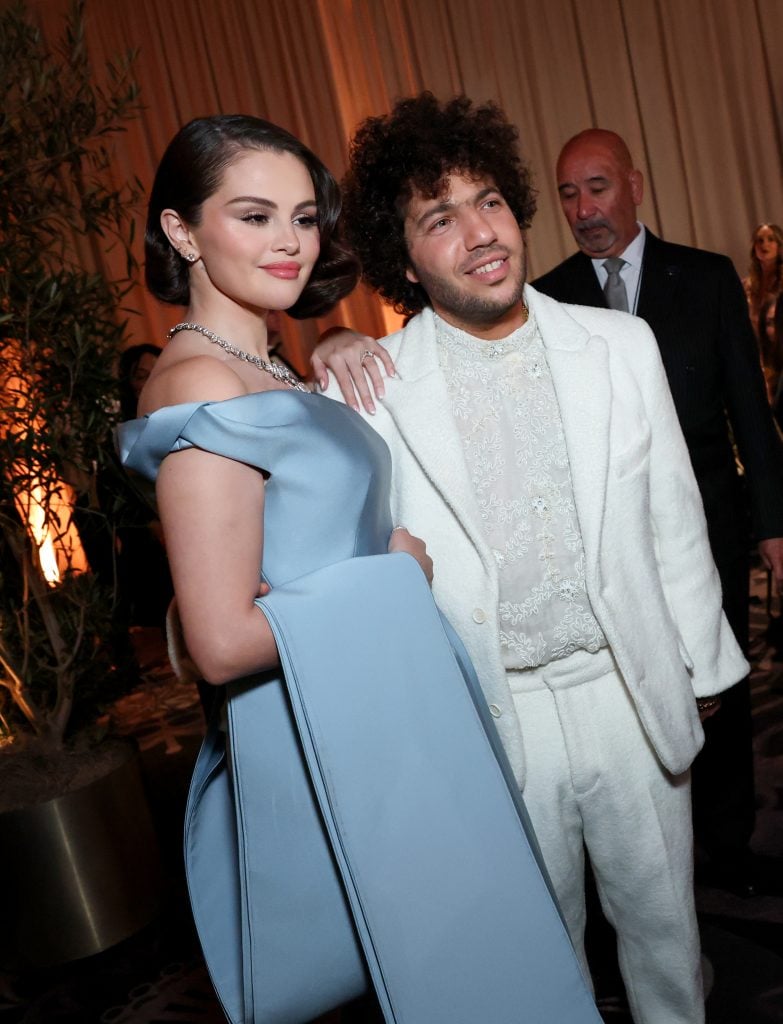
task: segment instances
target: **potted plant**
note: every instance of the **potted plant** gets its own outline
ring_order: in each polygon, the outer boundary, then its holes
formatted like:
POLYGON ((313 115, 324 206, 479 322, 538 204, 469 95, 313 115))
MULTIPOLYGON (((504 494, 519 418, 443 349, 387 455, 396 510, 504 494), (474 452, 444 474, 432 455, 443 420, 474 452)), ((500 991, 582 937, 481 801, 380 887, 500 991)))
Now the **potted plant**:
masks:
POLYGON ((137 871, 154 845, 145 804, 133 811, 128 793, 141 792, 135 759, 95 727, 103 705, 127 686, 133 667, 131 648, 116 625, 117 588, 110 572, 95 573, 84 549, 111 553, 112 500, 122 489, 110 445, 116 406, 115 362, 125 335, 120 311, 126 284, 84 266, 109 247, 121 258, 126 281, 131 275, 132 210, 139 186, 114 188, 107 182, 111 139, 138 110, 138 90, 131 76, 132 54, 107 66, 104 86, 94 81, 84 44, 83 0, 77 0, 67 16, 58 46, 49 51, 20 1, 0 13, 0 504, 0 855, 19 907, 9 937, 30 960, 56 961, 97 951, 129 933, 149 911, 150 901, 111 874, 108 863, 113 852, 137 871), (129 904, 130 922, 101 921, 104 911, 117 902, 129 904), (84 936, 77 920, 65 920, 70 900, 86 919, 84 936), (114 776, 124 790, 119 803, 106 786, 114 776), (124 821, 136 834, 133 841, 118 838, 124 821), (82 851, 83 867, 72 859, 82 851))

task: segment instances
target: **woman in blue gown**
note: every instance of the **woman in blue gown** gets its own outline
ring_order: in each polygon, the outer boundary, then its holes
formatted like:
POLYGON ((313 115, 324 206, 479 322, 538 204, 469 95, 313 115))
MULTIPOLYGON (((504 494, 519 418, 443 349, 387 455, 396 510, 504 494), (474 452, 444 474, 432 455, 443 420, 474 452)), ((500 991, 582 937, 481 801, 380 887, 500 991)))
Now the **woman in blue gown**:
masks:
POLYGON ((158 299, 186 307, 140 398, 140 418, 120 428, 124 463, 155 481, 186 647, 202 678, 225 692, 196 764, 186 815, 185 861, 193 911, 207 963, 226 1016, 234 1024, 300 1024, 373 988, 385 1021, 415 1024, 596 1024, 600 1019, 573 954, 522 806, 467 657, 429 595, 432 566, 423 542, 388 519, 389 453, 381 439, 349 408, 309 392, 288 371, 268 362, 266 320, 270 309, 307 317, 324 313, 353 287, 357 270, 336 235, 340 191, 322 163, 292 135, 257 118, 234 115, 195 120, 178 132, 161 162, 151 194, 146 239, 146 282, 158 299))

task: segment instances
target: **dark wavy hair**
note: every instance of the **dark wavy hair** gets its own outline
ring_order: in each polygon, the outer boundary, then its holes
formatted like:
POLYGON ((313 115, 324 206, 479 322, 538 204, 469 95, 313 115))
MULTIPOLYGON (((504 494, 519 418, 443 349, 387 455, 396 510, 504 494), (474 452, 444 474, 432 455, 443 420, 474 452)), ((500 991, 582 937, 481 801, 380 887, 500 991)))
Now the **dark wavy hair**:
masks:
POLYGON ((402 314, 410 317, 430 303, 422 285, 408 281, 405 272, 410 264, 403 228, 407 205, 415 191, 430 199, 442 195, 446 176, 453 173, 492 178, 523 230, 530 226, 536 204, 530 174, 518 155, 518 132, 495 103, 475 105, 466 96, 458 96, 442 105, 430 91, 398 101, 388 115, 368 118, 358 127, 351 145, 349 168, 343 183, 343 212, 345 236, 361 260, 363 278, 402 314))
POLYGON ((220 115, 192 120, 179 130, 168 146, 157 170, 149 200, 145 239, 145 277, 148 289, 161 301, 176 305, 188 305, 190 299, 189 264, 171 245, 161 226, 161 212, 168 208, 176 210, 187 224, 199 225, 202 204, 219 188, 225 169, 240 152, 254 149, 279 153, 291 153, 305 165, 314 184, 320 240, 320 254, 308 282, 296 303, 287 311, 290 316, 301 319, 326 313, 355 286, 358 276, 357 258, 340 241, 338 226, 341 204, 339 186, 322 162, 297 138, 285 130, 262 119, 246 115, 220 115))

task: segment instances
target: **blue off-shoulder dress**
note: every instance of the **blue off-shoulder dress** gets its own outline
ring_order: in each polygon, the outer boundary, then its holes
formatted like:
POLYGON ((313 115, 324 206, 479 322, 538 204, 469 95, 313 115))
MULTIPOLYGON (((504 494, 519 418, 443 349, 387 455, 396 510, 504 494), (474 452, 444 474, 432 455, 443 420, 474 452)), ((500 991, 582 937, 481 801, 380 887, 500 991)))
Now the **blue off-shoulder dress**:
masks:
POLYGON ((231 1024, 301 1024, 374 986, 387 1024, 595 1024, 601 1021, 579 968, 537 851, 536 842, 466 653, 436 607, 421 569, 407 554, 386 554, 392 524, 389 511, 390 457, 384 442, 357 414, 328 398, 291 390, 257 393, 222 402, 170 406, 119 428, 123 463, 152 479, 168 453, 195 447, 260 468, 266 473, 263 576, 273 589, 257 603, 276 636, 282 669, 228 684, 223 722, 211 724, 195 768, 186 814, 185 862, 194 917, 214 986, 231 1024))

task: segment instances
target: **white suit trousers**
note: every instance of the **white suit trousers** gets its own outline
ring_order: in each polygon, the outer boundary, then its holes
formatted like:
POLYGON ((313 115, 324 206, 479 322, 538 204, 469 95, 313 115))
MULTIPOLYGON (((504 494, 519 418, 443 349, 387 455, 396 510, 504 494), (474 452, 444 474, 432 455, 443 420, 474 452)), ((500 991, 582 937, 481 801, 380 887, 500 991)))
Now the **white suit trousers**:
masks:
POLYGON ((524 797, 578 956, 587 972, 584 945, 585 910, 583 842, 589 852, 603 909, 618 935, 618 958, 635 1024, 703 1024, 704 1012, 699 943, 693 891, 693 862, 689 772, 674 778, 663 769, 651 747, 610 652, 606 649, 592 655, 582 651, 538 669, 510 672, 508 676, 523 737, 527 768, 524 797))

